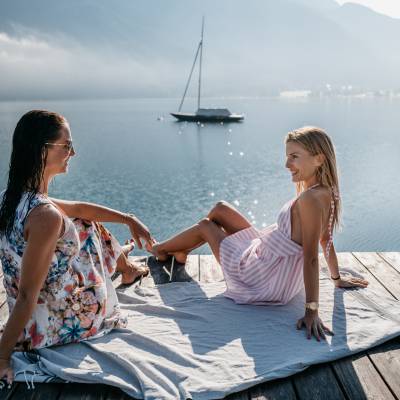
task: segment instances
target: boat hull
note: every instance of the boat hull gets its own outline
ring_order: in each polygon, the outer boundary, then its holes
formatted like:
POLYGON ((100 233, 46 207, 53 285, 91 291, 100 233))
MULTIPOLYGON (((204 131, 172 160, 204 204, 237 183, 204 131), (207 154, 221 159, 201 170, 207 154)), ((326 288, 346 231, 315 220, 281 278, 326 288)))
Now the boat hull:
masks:
POLYGON ((239 122, 243 120, 245 116, 236 114, 226 115, 200 115, 192 113, 169 113, 173 116, 180 121, 197 122, 216 122, 214 123, 223 122, 239 122))

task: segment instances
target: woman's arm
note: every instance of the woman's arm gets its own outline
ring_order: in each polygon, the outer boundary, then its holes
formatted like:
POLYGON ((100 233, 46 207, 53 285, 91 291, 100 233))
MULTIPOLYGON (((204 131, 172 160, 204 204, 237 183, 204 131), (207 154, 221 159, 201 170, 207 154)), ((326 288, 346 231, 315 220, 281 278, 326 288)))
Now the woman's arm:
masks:
POLYGON ((332 242, 331 244, 329 252, 329 256, 327 258, 326 255, 327 248, 329 241, 329 236, 327 237, 323 236, 320 241, 321 246, 323 250, 324 256, 328 266, 330 272, 331 278, 336 279, 333 278, 337 278, 340 277, 340 273, 339 268, 338 261, 334 245, 332 242))
POLYGON ((105 222, 122 223, 126 224, 128 221, 128 215, 126 214, 110 208, 92 203, 71 201, 57 199, 51 198, 51 201, 58 207, 63 210, 66 215, 71 218, 78 218, 85 219, 91 221, 105 222))
POLYGON ((141 239, 144 239, 147 245, 152 245, 154 242, 149 230, 137 217, 132 214, 126 214, 110 208, 96 204, 84 202, 80 202, 61 200, 52 198, 51 201, 64 211, 67 216, 71 218, 79 218, 91 221, 119 223, 126 224, 129 228, 135 241, 140 249, 142 246, 141 239))
POLYGON ((344 288, 359 287, 365 288, 370 283, 366 280, 352 276, 352 275, 341 276, 340 273, 338 261, 335 249, 333 243, 331 245, 328 259, 326 256, 326 251, 329 238, 323 237, 320 242, 322 248, 327 262, 331 277, 336 287, 344 288))
POLYGON ((309 192, 302 195, 297 202, 299 211, 302 234, 302 241, 304 261, 304 268, 303 272, 306 298, 306 307, 304 317, 299 320, 297 324, 298 329, 305 325, 307 332, 307 337, 309 340, 313 334, 319 342, 320 337, 325 338, 325 332, 331 332, 323 324, 318 315, 319 289, 319 272, 318 251, 319 239, 321 234, 322 224, 322 209, 319 200, 309 192), (307 307, 310 302, 310 308, 307 307))
POLYGON ((303 272, 304 276, 304 281, 306 296, 306 302, 319 302, 319 273, 318 250, 318 246, 321 228, 321 218, 322 218, 320 206, 318 200, 313 197, 310 193, 305 193, 298 201, 299 211, 302 233, 302 241, 304 261, 304 268, 303 272))
MULTIPOLYGON (((24 328, 28 322, 36 306, 41 289, 48 273, 49 268, 55 249, 57 241, 61 233, 63 224, 62 215, 51 205, 43 205, 33 210, 27 219, 25 228, 27 245, 22 258, 21 274, 16 302, 5 326, 3 334, 0 340, 0 360, 10 360, 11 355, 16 344, 24 328)), ((0 373, 0 379, 7 374, 3 364, 0 373)))

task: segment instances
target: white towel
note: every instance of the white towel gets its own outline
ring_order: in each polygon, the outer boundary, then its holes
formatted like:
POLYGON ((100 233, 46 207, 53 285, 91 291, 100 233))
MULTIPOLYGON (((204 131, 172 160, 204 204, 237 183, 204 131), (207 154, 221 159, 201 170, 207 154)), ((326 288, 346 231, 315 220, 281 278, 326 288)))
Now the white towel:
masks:
POLYGON ((298 372, 313 364, 329 361, 361 351, 390 339, 400 334, 400 303, 392 299, 383 288, 352 290, 335 289, 329 279, 322 276, 320 286, 320 316, 324 323, 333 328, 335 335, 326 341, 306 340, 304 330, 298 331, 295 327, 297 319, 304 315, 304 294, 299 294, 287 306, 271 306, 237 305, 222 295, 225 289, 224 282, 202 284, 197 282, 173 283, 150 288, 131 288, 118 294, 123 312, 130 318, 128 328, 114 331, 100 338, 84 342, 40 350, 36 359, 20 353, 13 356, 18 381, 31 380, 38 382, 60 378, 71 382, 102 383, 116 386, 135 398, 154 399, 217 399, 265 381, 284 377, 298 372))

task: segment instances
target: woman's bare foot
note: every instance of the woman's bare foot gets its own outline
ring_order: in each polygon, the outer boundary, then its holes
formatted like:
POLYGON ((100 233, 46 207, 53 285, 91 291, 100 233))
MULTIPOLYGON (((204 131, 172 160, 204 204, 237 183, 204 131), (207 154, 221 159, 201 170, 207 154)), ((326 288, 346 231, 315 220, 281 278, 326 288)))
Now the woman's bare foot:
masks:
POLYGON ((135 246, 134 242, 132 241, 127 241, 126 240, 125 245, 122 246, 122 252, 123 252, 125 256, 127 256, 134 250, 135 246))
POLYGON ((150 251, 157 260, 162 261, 166 261, 168 258, 168 253, 164 251, 160 248, 161 246, 161 245, 157 243, 158 244, 154 244, 149 251, 150 251))
POLYGON ((153 244, 153 246, 149 249, 148 250, 155 256, 157 260, 162 262, 167 260, 169 256, 173 256, 178 263, 185 264, 187 259, 188 253, 184 251, 173 252, 169 253, 166 252, 161 249, 161 246, 158 242, 157 244, 153 244))
POLYGON ((134 283, 138 278, 147 276, 149 272, 149 268, 147 266, 138 264, 136 263, 130 262, 130 268, 124 272, 122 272, 121 279, 121 283, 126 285, 134 283))
POLYGON ((118 259, 117 265, 117 269, 121 274, 121 283, 127 285, 134 283, 136 280, 142 276, 147 276, 149 272, 149 268, 147 266, 136 263, 129 260, 127 256, 123 253, 118 259))

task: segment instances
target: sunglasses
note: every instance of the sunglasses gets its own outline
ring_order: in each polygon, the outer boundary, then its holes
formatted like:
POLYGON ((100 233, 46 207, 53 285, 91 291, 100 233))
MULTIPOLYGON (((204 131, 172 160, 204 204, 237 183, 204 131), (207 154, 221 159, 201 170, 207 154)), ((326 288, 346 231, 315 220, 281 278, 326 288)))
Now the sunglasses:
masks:
POLYGON ((66 152, 70 153, 73 149, 73 143, 71 142, 67 142, 69 143, 61 143, 63 144, 55 143, 44 143, 45 145, 50 146, 62 146, 65 150, 66 152))

